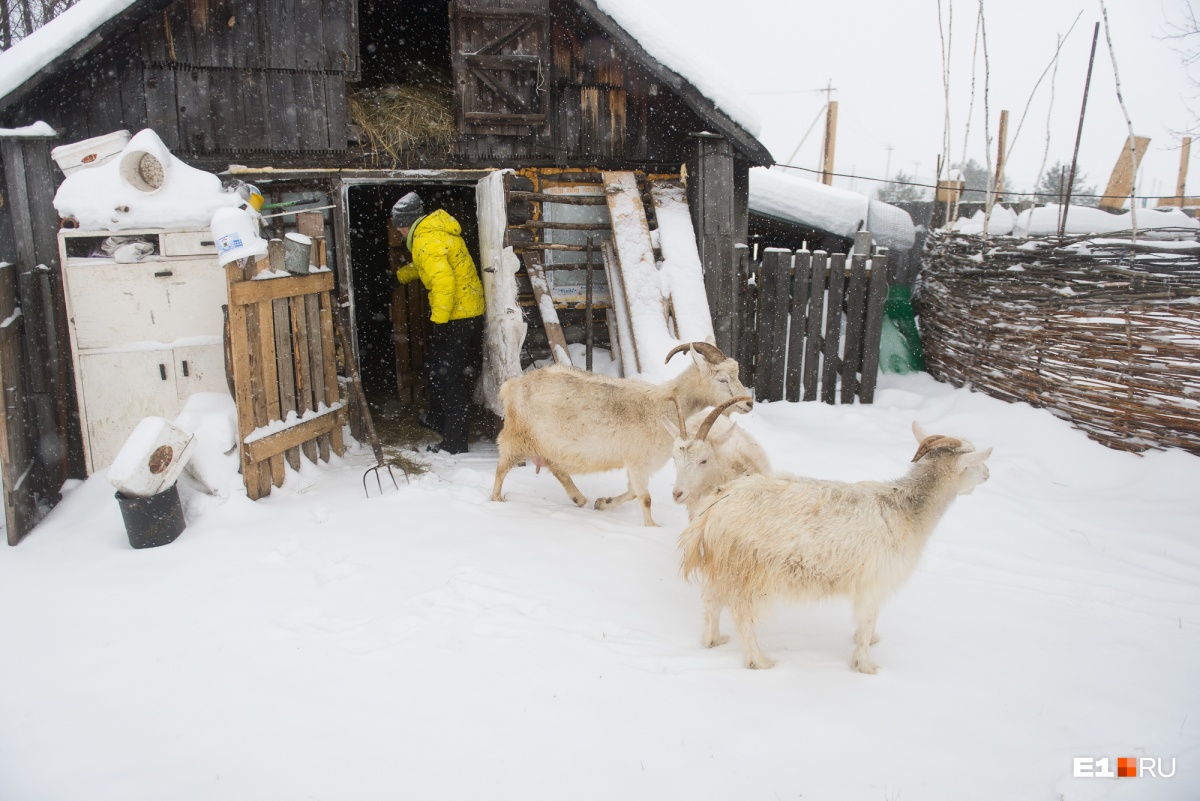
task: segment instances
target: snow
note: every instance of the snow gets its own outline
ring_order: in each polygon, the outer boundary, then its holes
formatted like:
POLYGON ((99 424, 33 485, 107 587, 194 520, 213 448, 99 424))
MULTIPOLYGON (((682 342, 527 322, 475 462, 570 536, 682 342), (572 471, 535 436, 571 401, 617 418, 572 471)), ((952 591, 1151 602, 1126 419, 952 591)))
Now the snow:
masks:
POLYGON ((657 61, 683 78, 749 134, 757 137, 762 129, 759 117, 745 97, 745 91, 733 83, 732 79, 717 68, 711 58, 691 45, 686 37, 677 35, 676 26, 653 11, 640 0, 596 0, 596 6, 636 40, 657 61))
MULTIPOLYGON (((0 795, 8 801, 32 799, 389 798, 522 797, 532 799, 686 798, 939 799, 1194 799, 1200 733, 1200 624, 1199 459, 1179 451, 1130 454, 1104 448, 1045 411, 1006 403, 918 375, 882 375, 875 405, 763 403, 737 420, 761 442, 779 469, 837 479, 891 478, 903 472, 914 450, 910 422, 994 448, 990 481, 956 501, 934 534, 914 575, 882 612, 875 677, 850 671, 852 616, 845 600, 814 606, 783 604, 758 628, 762 645, 780 663, 769 672, 743 669, 738 638, 710 651, 700 647, 700 590, 679 578, 675 540, 687 517, 670 499, 670 466, 650 482, 660 528, 646 528, 634 503, 606 512, 573 507, 554 478, 528 464, 509 473, 506 504, 488 501, 497 455, 484 443, 462 457, 428 456, 431 472, 365 499, 360 478, 375 458, 362 446, 320 468, 308 462, 262 502, 247 500, 229 454, 235 415, 229 398, 196 395, 178 424, 197 434, 196 456, 219 494, 200 493, 187 473, 179 480, 189 526, 171 545, 140 551, 130 548, 105 471, 67 486, 64 500, 19 546, 0 551, 0 657, 7 692, 0 696, 0 795), (1178 761, 1173 779, 1072 779, 1074 757, 1149 756, 1178 761)), ((622 491, 626 477, 611 472, 577 480, 590 498, 622 491)))
POLYGON ((132 138, 121 154, 97 166, 77 171, 66 177, 55 195, 54 206, 62 217, 76 219, 83 230, 127 230, 139 228, 156 228, 180 230, 209 228, 214 212, 219 208, 240 205, 243 201, 237 194, 224 192, 218 176, 194 168, 170 154, 154 131, 146 128, 132 138), (166 158, 165 181, 159 190, 149 193, 134 188, 121 178, 120 167, 124 154, 144 150, 166 158))
MULTIPOLYGON (((1131 231, 1132 223, 1130 211, 1114 214, 1095 208, 1071 205, 1068 211, 1065 233, 1071 235, 1102 234, 1131 231)), ((1027 210, 1018 215, 1013 232, 1018 237, 1056 234, 1062 206, 1056 203, 1027 210)), ((1159 228, 1181 228, 1200 229, 1200 223, 1179 209, 1147 209, 1137 210, 1137 227, 1139 232, 1159 228)))
POLYGON ((496 415, 503 417, 503 405, 499 399, 499 389, 504 381, 521 373, 520 353, 528 328, 518 302, 516 275, 522 265, 511 247, 504 246, 507 218, 504 182, 509 171, 497 171, 477 184, 476 197, 482 276, 486 308, 481 380, 476 384, 476 402, 486 406, 496 415))
POLYGON ((825 185, 777 170, 753 167, 750 171, 750 190, 749 205, 751 212, 830 233, 843 238, 851 238, 860 230, 870 230, 880 246, 906 251, 915 243, 915 229, 910 215, 898 207, 871 199, 858 193, 825 185))
MULTIPOLYGON (((10 138, 53 137, 57 136, 57 132, 47 123, 43 121, 39 121, 30 125, 16 128, 0 128, 0 138, 10 138)), ((0 59, 2 59, 5 53, 11 51, 6 51, 0 54, 0 59)))
POLYGON ((5 51, 0 52, 0 101, 7 96, 101 25, 134 4, 134 0, 80 0, 76 4, 5 51))

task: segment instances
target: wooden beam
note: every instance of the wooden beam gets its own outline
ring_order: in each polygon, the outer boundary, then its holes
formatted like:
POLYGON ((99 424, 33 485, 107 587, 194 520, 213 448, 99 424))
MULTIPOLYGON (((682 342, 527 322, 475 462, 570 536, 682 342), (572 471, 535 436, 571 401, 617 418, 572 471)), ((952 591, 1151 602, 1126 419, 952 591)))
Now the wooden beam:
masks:
POLYGON ((334 279, 332 271, 308 275, 243 281, 230 286, 230 306, 250 305, 268 301, 289 298, 333 290, 334 279))
POLYGON ((1000 202, 1003 192, 1003 187, 1008 121, 1008 110, 1001 110, 997 146, 997 163, 993 184, 994 190, 990 203, 1000 202))
POLYGON ((264 436, 246 443, 245 450, 251 463, 257 463, 280 456, 287 450, 330 433, 334 427, 341 425, 341 417, 344 411, 340 402, 316 416, 281 431, 264 436))
POLYGON ((830 101, 827 108, 821 180, 823 185, 832 185, 836 139, 838 107, 838 101, 830 101))
POLYGON ((1177 205, 1181 207, 1184 205, 1185 191, 1189 162, 1190 154, 1191 137, 1183 137, 1181 151, 1180 166, 1177 179, 1176 195, 1179 201, 1177 205))
POLYGON ((525 267, 534 291, 537 305, 555 362, 567 366, 571 366, 569 352, 561 324, 558 318, 550 291, 549 285, 542 267, 540 258, 533 254, 524 254, 523 258, 525 267))
POLYGON ((1136 136, 1132 144, 1128 136, 1117 160, 1102 198, 1099 203, 1100 208, 1121 209, 1130 195, 1137 168, 1151 140, 1147 137, 1136 136))

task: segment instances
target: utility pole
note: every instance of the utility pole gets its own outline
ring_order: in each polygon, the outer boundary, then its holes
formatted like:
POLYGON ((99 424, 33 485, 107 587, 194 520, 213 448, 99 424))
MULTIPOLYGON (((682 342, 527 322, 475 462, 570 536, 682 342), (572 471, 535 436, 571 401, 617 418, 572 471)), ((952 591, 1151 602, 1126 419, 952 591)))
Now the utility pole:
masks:
POLYGON ((1185 191, 1188 168, 1188 162, 1190 157, 1191 137, 1183 137, 1180 164, 1176 186, 1177 204, 1181 210, 1184 206, 1185 200, 1185 191))
POLYGON ((884 147, 887 152, 887 156, 885 164, 885 181, 890 181, 890 163, 892 152, 894 149, 894 145, 889 144, 884 147))
POLYGON ((838 102, 830 99, 834 90, 830 78, 824 91, 827 97, 826 123, 823 153, 821 169, 821 182, 825 185, 832 185, 837 120, 838 102))

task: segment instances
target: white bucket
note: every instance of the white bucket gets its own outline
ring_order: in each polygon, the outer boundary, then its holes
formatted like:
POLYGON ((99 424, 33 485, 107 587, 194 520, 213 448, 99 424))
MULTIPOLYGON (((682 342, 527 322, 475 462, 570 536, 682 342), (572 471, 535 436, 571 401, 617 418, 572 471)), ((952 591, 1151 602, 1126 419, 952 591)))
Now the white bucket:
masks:
POLYGON ((121 152, 131 140, 131 133, 126 130, 120 130, 112 133, 70 144, 58 146, 51 150, 51 156, 66 176, 79 170, 100 165, 110 160, 121 152))
POLYGON ((251 212, 243 208, 227 207, 218 210, 213 216, 210 228, 217 251, 219 264, 223 266, 232 261, 245 258, 263 256, 267 254, 268 246, 267 240, 259 238, 257 224, 251 212))
POLYGON ((121 156, 120 167, 120 177, 130 186, 142 192, 150 194, 159 191, 166 182, 171 162, 170 153, 156 134, 148 129, 140 132, 130 140, 121 156))

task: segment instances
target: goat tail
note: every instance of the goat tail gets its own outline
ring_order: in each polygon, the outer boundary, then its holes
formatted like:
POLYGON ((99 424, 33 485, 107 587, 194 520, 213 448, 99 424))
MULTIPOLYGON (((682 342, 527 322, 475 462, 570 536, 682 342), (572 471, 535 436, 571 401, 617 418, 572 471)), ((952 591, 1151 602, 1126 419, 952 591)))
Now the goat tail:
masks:
POLYGON ((681 564, 680 571, 685 580, 691 580, 693 574, 702 571, 709 557, 709 552, 704 540, 704 518, 700 517, 687 526, 679 536, 678 545, 681 555, 681 564))

